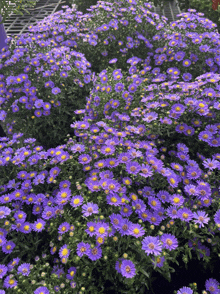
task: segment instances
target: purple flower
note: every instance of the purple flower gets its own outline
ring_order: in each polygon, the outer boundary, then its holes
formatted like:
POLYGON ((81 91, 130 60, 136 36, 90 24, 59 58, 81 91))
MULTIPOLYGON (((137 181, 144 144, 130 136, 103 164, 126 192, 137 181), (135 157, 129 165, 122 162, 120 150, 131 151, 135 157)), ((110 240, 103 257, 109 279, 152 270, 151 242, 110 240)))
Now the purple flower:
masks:
POLYGON ((52 94, 56 95, 61 92, 60 88, 56 87, 55 86, 52 90, 52 94))
POLYGON ((34 291, 34 294, 50 294, 49 289, 48 291, 47 287, 41 287, 43 286, 39 287, 34 291))
POLYGON ((95 248, 90 248, 88 252, 88 257, 93 261, 94 261, 101 258, 102 254, 102 249, 99 247, 93 247, 95 248))
POLYGON ((163 243, 163 248, 165 248, 171 251, 172 250, 176 249, 178 246, 178 242, 175 236, 174 236, 170 234, 164 234, 161 236, 161 240, 163 243))
POLYGON ((198 211, 193 213, 193 218, 195 219, 194 222, 199 224, 199 228, 204 227, 204 224, 208 224, 208 223, 210 219, 207 214, 203 211, 198 211))
POLYGON ((178 290, 177 294, 193 294, 193 290, 191 288, 187 287, 182 287, 182 288, 178 290))
POLYGON ((61 235, 69 231, 70 227, 70 224, 66 222, 65 222, 61 224, 60 225, 58 228, 58 233, 61 235))
POLYGON ((132 261, 128 260, 123 260, 121 266, 121 273, 124 277, 128 278, 132 278, 134 277, 136 273, 135 270, 136 272, 135 266, 132 261))
POLYGON ((8 270, 8 267, 2 264, 0 264, 0 278, 2 279, 6 274, 8 270))
POLYGON ((152 257, 153 261, 156 262, 156 267, 160 267, 159 268, 163 267, 163 264, 165 260, 165 259, 164 255, 163 257, 152 257))
POLYGON ((101 223, 96 224, 95 228, 95 232, 97 236, 102 237, 106 237, 108 234, 108 229, 109 225, 105 223, 101 222, 101 223))
POLYGON ((121 235, 122 236, 126 235, 130 235, 129 232, 130 229, 133 224, 127 219, 122 219, 122 222, 120 224, 119 231, 121 235))
POLYGON ((142 242, 142 250, 144 250, 147 255, 152 254, 156 255, 156 256, 161 254, 162 250, 162 246, 160 242, 159 237, 155 237, 149 236, 147 237, 145 237, 142 242))
POLYGON ((76 251, 78 256, 81 257, 85 254, 86 256, 88 253, 90 248, 90 244, 82 242, 81 241, 78 245, 77 243, 77 247, 76 251))
POLYGON ((0 219, 2 219, 9 215, 10 215, 11 211, 11 209, 5 206, 0 206, 0 219))
POLYGON ((152 121, 157 119, 158 115, 156 112, 152 112, 148 113, 148 114, 144 116, 143 121, 145 121, 149 123, 152 121))
POLYGON ((9 276, 8 275, 4 281, 4 285, 3 283, 4 287, 6 287, 7 289, 10 288, 15 288, 13 287, 17 286, 17 282, 13 277, 9 276))
POLYGON ((191 210, 187 208, 180 208, 178 211, 177 215, 179 219, 180 218, 183 221, 188 222, 193 219, 193 214, 191 210))
POLYGON ((146 233, 145 232, 144 228, 140 227, 142 226, 138 224, 132 224, 128 231, 129 235, 133 236, 137 238, 142 236, 146 233))
POLYGON ((136 175, 140 172, 141 168, 141 167, 138 162, 132 161, 130 163, 129 161, 126 165, 126 170, 129 174, 133 174, 136 175))
POLYGON ((183 60, 184 56, 185 58, 185 52, 181 51, 180 51, 176 53, 174 57, 176 61, 180 61, 183 60))
POLYGON ((115 229, 119 229, 120 227, 120 223, 122 222, 123 218, 120 214, 114 214, 113 212, 113 214, 109 216, 111 223, 114 227, 115 229))
POLYGON ((6 254, 10 254, 12 252, 16 245, 14 242, 10 241, 6 242, 8 243, 3 244, 2 249, 2 251, 6 254))
POLYGON ((115 147, 111 145, 107 145, 109 146, 103 146, 100 150, 101 153, 105 155, 112 155, 115 151, 115 147))
POLYGON ((70 205, 74 207, 78 207, 78 206, 82 205, 84 199, 83 198, 81 195, 77 195, 73 197, 72 197, 70 205))
POLYGON ((76 268, 74 267, 70 267, 68 270, 68 274, 66 276, 67 279, 72 280, 75 275, 76 272, 76 268))
POLYGON ((66 244, 62 246, 59 251, 59 256, 61 259, 64 258, 68 258, 70 253, 70 249, 68 249, 68 244, 67 246, 66 244))
POLYGON ((30 264, 26 263, 21 264, 18 268, 18 273, 20 273, 24 276, 28 276, 30 273, 30 264))
POLYGON ((46 222, 44 220, 40 219, 36 220, 32 225, 32 229, 37 232, 39 232, 43 231, 43 230, 45 227, 46 222))
POLYGON ((220 168, 220 164, 218 160, 212 159, 205 159, 202 164, 203 164, 204 167, 209 169, 210 170, 217 169, 215 168, 220 168))
POLYGON ((220 285, 218 281, 215 279, 211 278, 207 280, 206 279, 205 286, 207 291, 210 291, 211 294, 215 294, 215 293, 217 294, 218 286, 220 285))
POLYGON ((92 161, 92 157, 87 154, 83 154, 79 156, 78 161, 82 164, 84 165, 87 164, 92 161))
POLYGON ((31 232, 32 230, 32 224, 28 222, 24 222, 24 224, 23 222, 20 228, 20 231, 23 233, 27 234, 31 232))
POLYGON ((98 205, 91 202, 90 203, 84 204, 82 207, 82 211, 83 215, 87 217, 88 216, 92 215, 93 214, 98 214, 98 205))

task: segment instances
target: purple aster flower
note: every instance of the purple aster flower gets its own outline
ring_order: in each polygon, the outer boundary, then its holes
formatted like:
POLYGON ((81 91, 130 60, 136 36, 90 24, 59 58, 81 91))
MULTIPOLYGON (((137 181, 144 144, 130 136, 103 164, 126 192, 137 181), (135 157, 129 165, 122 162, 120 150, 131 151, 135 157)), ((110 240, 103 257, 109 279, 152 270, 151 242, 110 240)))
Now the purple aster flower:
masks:
POLYGON ((60 225, 58 228, 58 233, 61 235, 69 231, 70 227, 70 224, 66 222, 65 222, 61 224, 60 225))
POLYGON ((73 197, 72 197, 70 205, 74 207, 78 207, 78 206, 82 205, 84 199, 81 195, 77 195, 73 197))
POLYGON ((70 267, 68 270, 68 274, 66 276, 67 279, 72 280, 74 277, 76 272, 76 268, 74 267, 70 267))
POLYGON ((133 236, 137 238, 143 236, 145 233, 145 229, 143 227, 142 228, 140 224, 132 224, 128 231, 129 235, 133 236))
POLYGON ((177 215, 179 219, 180 218, 183 221, 188 222, 193 219, 193 214, 191 210, 187 208, 180 208, 178 211, 177 215))
POLYGON ((131 223, 128 219, 122 219, 122 222, 120 224, 119 231, 121 235, 122 236, 126 235, 130 235, 129 233, 129 229, 130 229, 132 225, 132 221, 131 223))
POLYGON ((176 249, 178 246, 178 242, 175 236, 174 236, 170 234, 164 234, 161 236, 161 240, 163 243, 163 248, 165 248, 171 251, 172 250, 176 249))
POLYGON ((218 293, 216 291, 218 290, 218 286, 220 285, 218 281, 215 279, 211 278, 207 280, 206 279, 205 286, 207 291, 211 291, 209 292, 212 294, 218 293))
POLYGON ((121 198, 119 197, 117 193, 110 193, 106 198, 108 204, 110 205, 119 206, 121 203, 121 198))
POLYGON ((4 236, 0 234, 0 247, 4 245, 7 241, 5 237, 6 236, 4 236))
POLYGON ((158 116, 159 115, 155 112, 151 112, 146 115, 144 115, 143 121, 145 121, 149 123, 152 121, 156 120, 158 116))
POLYGON ((43 209, 45 210, 42 212, 42 218, 46 220, 48 220, 54 217, 55 215, 55 211, 54 207, 51 207, 47 206, 43 209))
POLYGON ((25 222, 21 224, 20 231, 23 233, 27 234, 31 232, 32 230, 32 224, 28 222, 25 222))
POLYGON ((134 174, 136 175, 140 172, 141 168, 141 167, 138 162, 132 161, 130 163, 129 161, 126 165, 126 171, 130 174, 134 174))
POLYGON ((105 155, 112 155, 115 151, 115 147, 111 145, 107 145, 109 146, 103 146, 100 150, 101 153, 105 155))
POLYGON ((67 246, 66 244, 62 246, 59 251, 59 256, 61 259, 64 258, 68 258, 70 253, 70 249, 68 249, 68 244, 67 246))
POLYGON ((44 230, 46 222, 44 220, 40 219, 36 220, 32 225, 32 229, 37 232, 40 232, 44 230))
POLYGON ((84 165, 87 164, 92 161, 92 157, 87 154, 83 154, 79 156, 78 161, 82 164, 84 165))
POLYGON ((96 223, 92 222, 88 222, 87 225, 88 229, 85 230, 86 233, 91 237, 95 235, 96 235, 95 230, 96 223))
POLYGON ((47 287, 41 287, 43 286, 39 287, 34 291, 34 294, 50 294, 50 293, 47 287))
POLYGON ((204 224, 208 224, 208 223, 210 219, 207 214, 203 211, 198 211, 193 213, 193 218, 195 219, 194 222, 198 224, 199 224, 199 228, 204 227, 204 224))
POLYGON ((191 63, 190 59, 186 59, 182 61, 184 62, 182 63, 184 67, 188 67, 192 64, 191 63))
POLYGON ((220 164, 218 160, 212 159, 205 159, 202 164, 203 164, 204 167, 210 169, 208 170, 212 170, 220 167, 220 164))
POLYGON ((2 251, 6 254, 10 254, 12 252, 16 245, 14 242, 10 241, 6 242, 8 243, 3 244, 2 249, 2 251))
POLYGON ((155 197, 150 196, 149 198, 148 196, 148 203, 150 207, 154 210, 157 210, 161 208, 161 204, 160 200, 155 197))
POLYGON ((96 224, 95 228, 95 232, 98 237, 106 237, 108 235, 108 231, 109 225, 103 222, 98 222, 100 223, 96 224))
POLYGON ((4 287, 6 287, 7 289, 10 288, 15 288, 13 287, 17 286, 17 282, 13 277, 9 276, 7 276, 4 281, 4 285, 3 283, 4 287))
POLYGON ((183 287, 179 289, 177 293, 178 294, 193 294, 193 290, 191 288, 187 287, 183 287))
POLYGON ((94 212, 94 214, 98 214, 98 205, 91 202, 90 203, 84 204, 82 207, 82 211, 83 215, 87 217, 88 216, 92 215, 94 212))
POLYGON ((26 263, 21 264, 18 268, 18 273, 20 273, 24 276, 28 276, 30 273, 30 264, 26 263))
POLYGON ((176 61, 180 61, 183 60, 184 56, 185 58, 185 52, 181 51, 180 51, 176 53, 174 57, 176 61))
POLYGON ((76 251, 78 256, 81 257, 85 254, 85 255, 89 255, 88 254, 90 248, 90 244, 82 242, 81 241, 78 245, 77 243, 77 247, 76 251))
POLYGON ((132 278, 136 275, 136 271, 135 266, 132 261, 128 260, 123 260, 121 264, 121 269, 120 267, 121 273, 122 275, 127 278, 132 278))
POLYGON ((133 213, 132 209, 130 205, 123 205, 123 206, 120 212, 123 217, 128 217, 133 213))
POLYGON ((93 247, 95 248, 90 248, 88 252, 88 257, 93 261, 94 261, 101 258, 102 256, 102 249, 99 247, 93 247))
POLYGON ((107 179, 107 184, 106 182, 105 190, 109 190, 111 192, 118 192, 121 186, 120 185, 116 180, 111 179, 107 179))
POLYGON ((0 206, 0 219, 2 219, 9 215, 10 215, 11 211, 11 209, 5 206, 0 206))
POLYGON ((2 279, 6 274, 8 270, 8 267, 2 264, 0 264, 0 278, 2 279))
POLYGON ((142 242, 142 250, 144 250, 147 255, 151 254, 158 255, 162 252, 162 246, 160 242, 159 237, 156 237, 148 236, 144 238, 142 242))
POLYGON ((115 229, 119 229, 120 227, 120 223, 122 222, 123 218, 120 214, 114 214, 113 212, 113 214, 109 216, 111 223, 114 227, 115 229))
POLYGON ((186 169, 187 173, 187 177, 190 179, 196 179, 200 177, 202 172, 201 169, 200 169, 196 167, 191 167, 186 169))
POLYGON ((172 205, 179 207, 185 202, 185 198, 181 195, 177 194, 174 194, 170 196, 169 201, 172 205))
POLYGON ((52 94, 56 95, 60 93, 61 92, 60 88, 56 87, 55 86, 52 90, 52 94))

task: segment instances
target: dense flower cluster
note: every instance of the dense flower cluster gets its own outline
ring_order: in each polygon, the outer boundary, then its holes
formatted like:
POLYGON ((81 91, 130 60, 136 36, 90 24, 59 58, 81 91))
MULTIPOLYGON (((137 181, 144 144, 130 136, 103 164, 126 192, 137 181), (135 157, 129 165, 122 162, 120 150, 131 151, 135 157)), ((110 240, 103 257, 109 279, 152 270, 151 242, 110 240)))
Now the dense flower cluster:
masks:
MULTIPOLYGON (((102 22, 101 8, 111 13, 111 26, 106 22, 96 28, 98 33, 128 25, 128 20, 124 19, 122 14, 129 11, 129 22, 133 18, 138 23, 143 22, 139 10, 143 11, 146 22, 155 27, 158 33, 151 36, 149 43, 142 37, 150 51, 127 58, 128 70, 117 67, 119 59, 111 55, 110 66, 92 78, 93 85, 84 108, 75 110, 80 120, 72 121, 70 126, 75 136, 68 136, 67 143, 45 150, 36 140, 11 131, 11 138, 0 138, 0 171, 3 176, 0 180, 0 256, 3 261, 0 265, 0 293, 7 291, 31 291, 35 294, 59 292, 63 288, 74 293, 98 293, 103 288, 102 284, 107 278, 117 285, 123 282, 123 289, 139 293, 142 285, 148 286, 150 277, 155 270, 166 276, 170 271, 170 265, 181 254, 186 259, 200 257, 205 264, 218 256, 220 221, 219 189, 220 167, 220 132, 219 113, 220 81, 218 56, 213 57, 219 49, 219 35, 213 31, 213 24, 191 11, 182 15, 181 22, 171 23, 168 33, 164 31, 166 21, 159 23, 159 17, 154 13, 155 21, 146 16, 152 14, 133 0, 127 0, 125 8, 121 7, 124 2, 100 4, 90 8, 102 22), (191 60, 188 54, 194 55, 193 50, 198 51, 197 44, 201 46, 200 52, 209 52, 209 58, 216 64, 207 71, 204 55, 199 54, 200 66, 190 71, 191 60), (183 49, 171 53, 169 62, 164 51, 177 45, 183 49), (167 49, 163 51, 157 50, 153 53, 157 42, 167 49), (179 38, 182 33, 174 31, 175 25, 187 35, 183 39, 179 38), (187 28, 196 32, 187 34, 183 18, 189 24, 187 28), (205 38, 212 38, 207 48, 205 38), (175 58, 175 68, 169 65, 175 58), (160 73, 161 69, 166 70, 168 74, 160 73), (122 18, 120 22, 116 22, 117 16, 122 18), (210 29, 210 35, 203 35, 210 29), (187 52, 188 48, 188 42, 191 52, 187 52)), ((73 18, 72 9, 66 9, 68 28, 65 23, 65 14, 58 13, 33 28, 31 39, 19 38, 17 45, 33 45, 32 50, 38 45, 43 52, 28 59, 26 50, 21 50, 21 56, 11 55, 9 48, 1 52, 5 67, 15 65, 20 57, 38 74, 43 72, 38 84, 42 83, 42 77, 51 76, 43 85, 44 91, 49 91, 56 96, 62 93, 50 71, 59 72, 60 78, 68 78, 68 62, 73 56, 83 58, 73 63, 84 74, 86 70, 83 54, 69 49, 77 45, 73 39, 69 44, 68 36, 78 30, 70 25, 73 18), (41 40, 48 37, 52 44, 50 50, 44 49, 50 44, 41 40)), ((51 103, 36 96, 37 88, 32 86, 28 74, 11 75, 1 74, 1 104, 7 106, 14 92, 19 96, 12 104, 13 113, 19 110, 18 102, 27 106, 30 97, 34 99, 30 111, 34 105, 39 118, 42 107, 47 112, 51 107, 51 103), (33 90, 32 94, 20 97, 26 88, 33 90)), ((219 283, 214 279, 208 279, 205 284, 206 291, 217 294, 219 283)), ((90 46, 98 45, 98 36, 93 32, 94 37, 88 36, 90 46)), ((182 287, 177 294, 194 293, 190 287, 182 287)), ((131 36, 126 36, 131 48, 137 43, 131 36)), ((1 120, 7 115, 7 110, 0 110, 1 120)), ((89 16, 76 13, 83 21, 89 16)), ((88 74, 84 79, 85 84, 91 78, 88 74)), ((145 3, 149 10, 151 4, 145 3)), ((94 26, 99 23, 93 21, 94 26)))

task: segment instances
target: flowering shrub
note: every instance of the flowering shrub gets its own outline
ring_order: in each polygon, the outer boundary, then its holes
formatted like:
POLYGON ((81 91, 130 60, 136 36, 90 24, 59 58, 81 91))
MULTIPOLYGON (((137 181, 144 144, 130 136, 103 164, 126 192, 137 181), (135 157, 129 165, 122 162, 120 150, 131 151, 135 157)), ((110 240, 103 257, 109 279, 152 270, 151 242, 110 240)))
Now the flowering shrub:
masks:
POLYGON ((70 49, 70 47, 64 45, 60 46, 54 46, 54 39, 50 38, 42 40, 38 40, 38 34, 35 29, 35 34, 30 34, 22 35, 17 38, 8 38, 7 42, 8 46, 3 49, 0 57, 2 62, 1 67, 0 84, 1 94, 0 103, 1 107, 0 116, 0 120, 5 121, 9 135, 19 131, 23 132, 26 138, 32 136, 36 138, 41 144, 47 148, 54 147, 53 143, 57 144, 61 143, 70 130, 69 126, 72 120, 74 110, 83 107, 86 102, 86 97, 92 84, 93 77, 91 70, 87 69, 92 66, 85 58, 83 54, 70 49), (47 132, 49 129, 54 131, 47 132))
MULTIPOLYGON (((149 59, 139 55, 126 58, 127 71, 118 67, 118 58, 108 61, 110 65, 93 78, 87 103, 84 108, 70 110, 78 116, 79 120, 71 122, 70 127, 73 131, 61 144, 47 150, 38 144, 37 140, 12 131, 11 138, 1 138, 0 143, 0 189, 0 293, 32 293, 36 294, 63 293, 106 293, 110 290, 127 294, 151 292, 152 280, 156 271, 171 282, 172 266, 180 256, 185 264, 192 258, 198 260, 198 266, 205 268, 212 267, 212 262, 219 256, 220 200, 219 180, 220 176, 220 127, 219 120, 220 74, 209 72, 195 77, 192 82, 180 81, 172 76, 158 75, 158 68, 153 68, 150 73, 149 59), (144 68, 136 68, 137 64, 142 61, 144 68)), ((54 45, 41 55, 43 60, 47 53, 66 50, 71 57, 81 54, 70 50, 68 46, 54 45)), ((219 293, 219 282, 211 278, 205 281, 205 289, 210 293, 219 293)), ((177 294, 197 294, 195 284, 177 289, 177 294)), ((2 74, 2 93, 7 92, 9 78, 2 74)), ((13 84, 12 90, 17 93, 16 83, 13 84)), ((9 112, 2 110, 2 118, 9 112)))

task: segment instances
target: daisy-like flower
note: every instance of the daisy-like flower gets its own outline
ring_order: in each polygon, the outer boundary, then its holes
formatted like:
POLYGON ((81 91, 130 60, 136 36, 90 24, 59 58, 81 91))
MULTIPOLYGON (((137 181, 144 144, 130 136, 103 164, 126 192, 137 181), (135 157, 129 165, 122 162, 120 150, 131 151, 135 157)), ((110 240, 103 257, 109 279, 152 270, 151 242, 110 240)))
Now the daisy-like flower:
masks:
POLYGON ((81 257, 85 254, 85 255, 89 255, 88 254, 90 248, 90 244, 82 242, 81 241, 78 245, 77 243, 77 247, 76 251, 78 256, 81 257))
POLYGON ((132 161, 130 163, 129 161, 126 165, 126 170, 129 174, 133 174, 136 175, 140 172, 141 168, 141 167, 138 162, 132 161))
POLYGON ((172 250, 176 249, 178 246, 178 242, 175 236, 174 236, 170 234, 164 234, 161 236, 161 240, 163 244, 162 243, 163 248, 165 248, 171 251, 172 250))
POLYGON ((50 292, 47 287, 46 287, 40 286, 42 287, 38 287, 34 292, 34 294, 50 294, 50 292))
POLYGON ((132 160, 132 158, 130 154, 128 153, 121 153, 118 157, 118 161, 121 163, 126 163, 132 160))
POLYGON ((20 273, 24 276, 28 276, 30 273, 30 264, 26 263, 21 264, 18 268, 18 273, 20 273))
POLYGON ((99 247, 90 248, 87 255, 88 255, 89 258, 93 261, 94 261, 101 258, 102 256, 102 249, 98 246, 99 247))
POLYGON ((66 276, 67 279, 72 280, 74 277, 76 272, 76 268, 74 267, 70 267, 68 270, 68 274, 66 276))
POLYGON ((136 271, 135 266, 132 261, 128 260, 123 260, 121 264, 120 271, 121 269, 121 273, 124 277, 128 278, 132 278, 136 275, 136 271))
POLYGON ((112 155, 115 151, 115 147, 111 145, 107 145, 109 146, 103 146, 100 150, 101 153, 105 155, 112 155))
POLYGON ((137 238, 142 236, 146 233, 145 232, 144 228, 140 227, 142 226, 138 224, 132 224, 128 231, 129 235, 133 236, 137 238))
POLYGON ((88 222, 87 225, 88 229, 85 230, 86 233, 91 237, 97 234, 95 232, 96 223, 92 222, 88 222))
POLYGON ((121 222, 123 221, 123 217, 119 214, 114 214, 113 212, 113 214, 109 216, 111 223, 115 229, 119 229, 120 227, 121 222))
POLYGON ((184 191, 190 195, 198 195, 198 191, 196 186, 191 184, 189 185, 185 185, 184 190, 184 191))
POLYGON ((6 274, 8 270, 8 267, 2 264, 0 264, 0 278, 2 279, 6 274))
POLYGON ((212 294, 216 294, 214 293, 218 294, 220 292, 215 292, 218 291, 218 286, 220 285, 219 282, 215 279, 211 278, 207 280, 206 280, 205 284, 206 290, 210 292, 212 294))
POLYGON ((187 168, 187 177, 190 179, 196 179, 200 177, 202 172, 200 171, 202 170, 196 167, 189 167, 191 168, 187 168))
POLYGON ((44 230, 46 222, 44 220, 40 219, 36 220, 32 225, 32 229, 37 232, 40 232, 44 230))
POLYGON ((68 245, 66 244, 65 244, 60 248, 59 252, 59 256, 61 259, 64 258, 68 258, 70 254, 70 249, 68 249, 68 245))
POLYGON ((179 289, 177 293, 178 294, 193 294, 193 290, 191 288, 187 287, 183 287, 179 289))
POLYGON ((95 228, 95 232, 97 236, 102 237, 106 237, 108 234, 108 229, 109 225, 105 223, 101 222, 101 223, 96 224, 95 228))
POLYGON ((24 222, 24 224, 23 222, 20 228, 20 231, 23 233, 27 234, 31 232, 32 230, 32 224, 28 222, 24 222))
POLYGON ((210 169, 208 170, 213 170, 220 167, 220 164, 218 160, 212 159, 205 159, 202 164, 203 164, 204 167, 210 169))
POLYGON ((4 287, 6 287, 7 289, 10 288, 15 288, 13 287, 17 286, 17 282, 13 277, 12 278, 10 274, 9 277, 8 275, 4 281, 4 285, 3 283, 4 287))
POLYGON ((69 231, 70 227, 70 224, 66 222, 65 222, 61 224, 60 225, 58 228, 58 233, 61 235, 69 231))
POLYGON ((124 185, 126 185, 130 186, 132 184, 132 180, 128 177, 124 177, 126 178, 122 178, 124 179, 122 180, 124 185))
POLYGON ((111 192, 118 192, 121 186, 120 185, 116 180, 111 179, 107 179, 107 184, 106 182, 105 190, 107 190, 111 192))
POLYGON ((79 162, 84 165, 87 164, 92 161, 92 157, 87 154, 81 154, 78 159, 79 162))
POLYGON ((130 205, 123 205, 123 206, 120 212, 122 216, 127 217, 129 217, 132 213, 133 212, 130 205))
POLYGON ((73 197, 72 198, 70 204, 70 205, 74 207, 78 207, 78 206, 82 205, 84 199, 81 195, 77 195, 73 197))
POLYGON ((159 115, 155 112, 152 112, 148 113, 148 114, 144 116, 143 121, 145 121, 149 123, 152 121, 156 120, 158 116, 159 115))
POLYGON ((128 219, 122 219, 122 222, 120 224, 119 231, 121 235, 121 236, 128 235, 129 235, 129 230, 132 225, 132 221, 131 223, 128 219))
POLYGON ((11 209, 5 206, 0 206, 0 219, 2 219, 9 215, 10 215, 11 211, 11 209))
POLYGON ((183 205, 183 204, 185 200, 183 196, 178 194, 174 194, 170 196, 169 201, 172 205, 179 207, 182 205, 183 205))
POLYGON ((193 219, 193 214, 191 210, 187 208, 180 208, 178 211, 177 215, 179 219, 180 218, 183 221, 188 222, 193 219))
POLYGON ((204 227, 204 224, 208 224, 208 223, 210 219, 207 214, 203 211, 198 211, 193 213, 193 218, 195 219, 194 222, 198 224, 199 224, 199 228, 204 227))
POLYGON ((153 175, 153 171, 151 167, 149 165, 143 164, 141 165, 141 169, 139 173, 141 176, 146 177, 144 178, 151 177, 153 175))
POLYGON ((160 200, 155 197, 150 196, 149 198, 148 196, 148 203, 150 207, 154 210, 157 210, 161 208, 161 204, 160 200))
POLYGON ((152 257, 152 259, 155 263, 156 261, 156 267, 162 268, 160 267, 162 267, 165 260, 165 259, 164 255, 163 257, 158 257, 160 256, 156 257, 152 257))
POLYGON ((98 210, 99 209, 97 204, 95 204, 91 202, 90 203, 84 204, 82 207, 82 211, 83 215, 87 217, 93 214, 97 214, 99 213, 98 210))
POLYGON ((159 237, 156 237, 148 236, 144 238, 142 242, 142 250, 144 250, 147 255, 152 254, 154 254, 156 256, 160 255, 162 251, 162 246, 160 242, 159 237))
POLYGON ((3 244, 2 249, 2 251, 6 254, 10 254, 12 252, 16 245, 14 242, 10 241, 6 242, 8 243, 3 244))
POLYGON ((108 204, 110 205, 119 206, 121 203, 121 198, 119 197, 117 193, 110 193, 106 198, 108 204))

